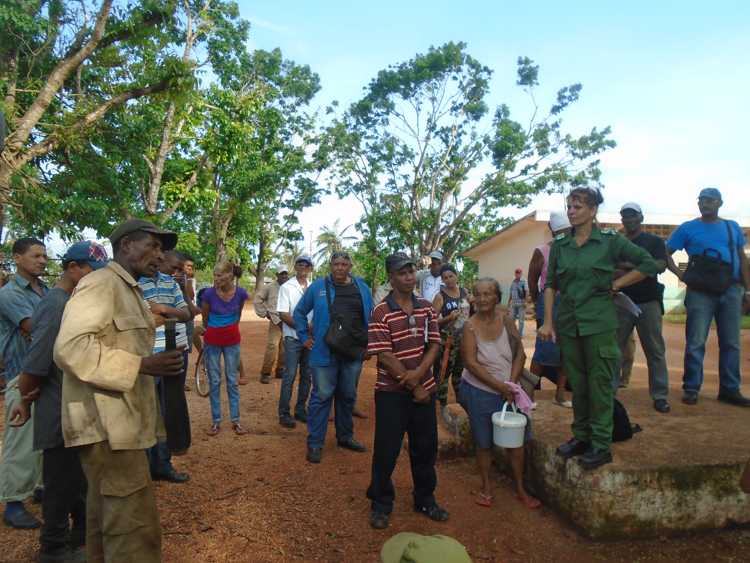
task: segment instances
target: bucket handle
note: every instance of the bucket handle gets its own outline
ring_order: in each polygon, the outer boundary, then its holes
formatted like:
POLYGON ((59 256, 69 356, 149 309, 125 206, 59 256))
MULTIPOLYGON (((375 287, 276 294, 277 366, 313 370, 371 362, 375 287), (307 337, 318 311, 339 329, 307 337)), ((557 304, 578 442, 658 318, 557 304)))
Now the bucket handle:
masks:
MULTIPOLYGON (((500 419, 501 423, 505 420, 505 417, 509 403, 506 401, 503 406, 500 419)), ((514 401, 510 403, 512 407, 514 413, 517 413, 515 402, 514 401)))

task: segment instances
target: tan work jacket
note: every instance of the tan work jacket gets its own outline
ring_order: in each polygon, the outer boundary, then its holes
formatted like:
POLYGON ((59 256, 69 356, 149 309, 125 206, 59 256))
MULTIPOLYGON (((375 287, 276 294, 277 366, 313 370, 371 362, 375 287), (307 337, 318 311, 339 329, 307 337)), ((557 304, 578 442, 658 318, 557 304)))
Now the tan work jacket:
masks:
POLYGON ((279 324, 280 320, 277 311, 278 296, 280 287, 276 280, 265 285, 259 290, 256 293, 253 300, 254 309, 257 315, 262 318, 268 318, 275 324, 279 324))
POLYGON ((62 395, 62 427, 66 448, 107 441, 113 450, 147 449, 156 442, 157 423, 163 429, 158 407, 153 377, 139 373, 141 358, 151 354, 154 341, 155 327, 153 318, 136 280, 117 263, 111 261, 108 266, 88 275, 80 281, 66 307, 54 350, 54 360, 64 373, 62 395))

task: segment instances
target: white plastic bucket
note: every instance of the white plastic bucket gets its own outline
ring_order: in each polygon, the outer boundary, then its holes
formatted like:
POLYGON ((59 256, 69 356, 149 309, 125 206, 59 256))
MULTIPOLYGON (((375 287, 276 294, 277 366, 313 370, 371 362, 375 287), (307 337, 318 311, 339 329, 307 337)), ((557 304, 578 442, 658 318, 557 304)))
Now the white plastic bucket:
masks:
POLYGON ((495 445, 505 448, 515 448, 522 447, 524 443, 525 428, 527 423, 526 417, 522 414, 518 413, 514 403, 512 404, 513 412, 508 411, 508 402, 506 402, 501 411, 493 413, 492 417, 493 431, 493 441, 495 445))

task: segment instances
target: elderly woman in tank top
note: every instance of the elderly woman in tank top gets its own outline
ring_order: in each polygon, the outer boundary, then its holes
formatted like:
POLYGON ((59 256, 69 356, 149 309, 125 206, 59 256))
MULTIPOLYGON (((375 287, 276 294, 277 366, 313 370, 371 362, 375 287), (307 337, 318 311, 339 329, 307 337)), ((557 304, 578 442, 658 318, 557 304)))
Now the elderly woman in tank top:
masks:
MULTIPOLYGON (((526 358, 518 329, 512 319, 496 305, 501 302, 502 293, 498 282, 491 278, 482 278, 476 282, 474 289, 474 305, 476 312, 464 325, 462 344, 462 353, 464 365, 459 394, 460 402, 467 412, 476 449, 477 463, 481 481, 481 489, 475 501, 481 506, 490 507, 492 502, 492 489, 489 475, 491 463, 492 435, 492 414, 501 410, 506 401, 513 401, 513 390, 508 382, 516 383, 521 376, 526 358)), ((528 494, 523 486, 524 446, 507 449, 516 488, 516 497, 527 507, 532 509, 540 507, 540 501, 528 494)), ((530 420, 526 426, 526 441, 530 436, 530 420)))

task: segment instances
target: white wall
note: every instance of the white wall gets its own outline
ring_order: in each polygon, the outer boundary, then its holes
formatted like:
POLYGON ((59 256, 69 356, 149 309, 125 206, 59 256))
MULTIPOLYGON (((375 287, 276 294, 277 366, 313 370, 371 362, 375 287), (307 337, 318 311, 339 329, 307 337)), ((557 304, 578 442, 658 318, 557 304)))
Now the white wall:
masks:
POLYGON ((503 302, 507 302, 509 286, 514 277, 514 270, 519 266, 523 271, 523 279, 527 278, 529 264, 534 248, 551 239, 547 223, 528 220, 513 226, 512 230, 499 237, 497 241, 493 241, 477 255, 480 277, 488 276, 497 279, 501 284, 503 291, 503 302))

